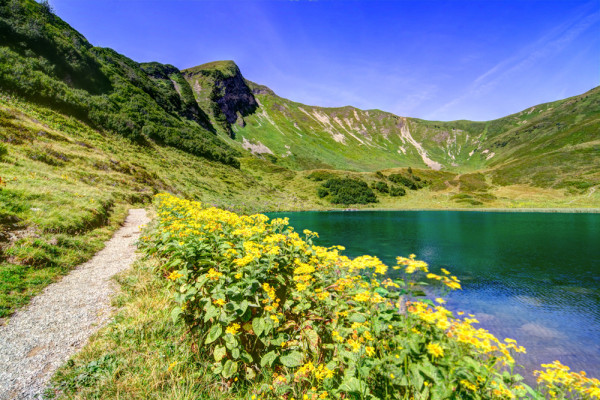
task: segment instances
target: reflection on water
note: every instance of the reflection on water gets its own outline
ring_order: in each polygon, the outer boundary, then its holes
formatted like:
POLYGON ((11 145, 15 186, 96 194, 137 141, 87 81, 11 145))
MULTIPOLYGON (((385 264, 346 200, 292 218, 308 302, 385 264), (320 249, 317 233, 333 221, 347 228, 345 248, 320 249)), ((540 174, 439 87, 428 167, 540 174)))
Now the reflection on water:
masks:
POLYGON ((395 264, 395 256, 413 253, 430 264, 433 273, 444 267, 462 279, 463 290, 448 295, 448 308, 476 314, 482 326, 500 337, 511 337, 527 348, 528 354, 517 359, 530 371, 556 359, 576 370, 586 370, 590 376, 600 377, 600 214, 465 212, 429 211, 410 212, 390 211, 371 212, 311 212, 270 214, 274 217, 289 216, 291 225, 300 231, 306 228, 320 233, 319 245, 340 244, 346 246, 345 254, 352 257, 364 254, 376 255, 389 264, 395 264))

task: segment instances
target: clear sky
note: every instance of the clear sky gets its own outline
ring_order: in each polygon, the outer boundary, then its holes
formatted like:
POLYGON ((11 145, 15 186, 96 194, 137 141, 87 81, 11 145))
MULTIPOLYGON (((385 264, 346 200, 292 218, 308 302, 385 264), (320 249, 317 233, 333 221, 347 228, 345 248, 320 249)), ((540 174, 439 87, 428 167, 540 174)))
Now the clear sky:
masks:
POLYGON ((484 120, 500 117, 543 102, 551 101, 582 93, 600 84, 600 0, 520 0, 483 0, 453 1, 416 0, 358 1, 326 0, 322 1, 178 0, 49 0, 57 14, 86 36, 95 46, 110 47, 138 62, 157 61, 185 68, 216 60, 232 59, 236 62, 247 79, 269 86, 280 96, 311 105, 330 106, 352 105, 364 109, 378 108, 398 115, 441 120, 467 119, 484 120))

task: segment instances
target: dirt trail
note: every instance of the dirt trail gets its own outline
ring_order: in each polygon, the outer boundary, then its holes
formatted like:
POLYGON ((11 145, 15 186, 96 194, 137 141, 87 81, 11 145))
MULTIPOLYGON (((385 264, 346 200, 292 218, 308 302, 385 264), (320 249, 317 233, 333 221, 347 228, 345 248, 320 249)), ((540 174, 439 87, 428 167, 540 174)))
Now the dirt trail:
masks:
POLYGON ((90 336, 108 321, 111 315, 110 297, 116 288, 110 278, 131 266, 136 257, 134 245, 140 234, 139 226, 149 222, 144 209, 131 209, 124 224, 106 244, 105 248, 96 254, 92 259, 78 267, 58 282, 50 285, 31 301, 30 305, 14 314, 5 326, 0 326, 0 399, 42 399, 42 393, 55 370, 85 344, 90 336))

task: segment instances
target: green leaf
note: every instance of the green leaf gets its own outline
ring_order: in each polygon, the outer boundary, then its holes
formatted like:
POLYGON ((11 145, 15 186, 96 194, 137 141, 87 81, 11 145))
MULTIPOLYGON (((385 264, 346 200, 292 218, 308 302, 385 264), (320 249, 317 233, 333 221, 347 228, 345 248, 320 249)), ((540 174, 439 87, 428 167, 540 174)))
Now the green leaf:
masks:
POLYGON ((277 359, 278 355, 275 351, 271 351, 263 356, 261 359, 260 363, 263 368, 267 366, 271 367, 275 361, 277 359))
POLYGON ((209 331, 206 339, 205 344, 209 344, 213 342, 219 338, 221 336, 222 332, 222 327, 221 325, 217 323, 212 326, 209 331))
POLYGON ((215 361, 219 362, 220 361, 225 357, 226 353, 227 352, 225 347, 223 346, 216 346, 214 350, 213 354, 215 361))
POLYGON ((243 350, 242 349, 241 355, 241 359, 244 363, 249 364, 253 362, 252 356, 247 352, 243 350))
POLYGON ((214 318, 218 316, 220 312, 219 308, 218 308, 211 304, 208 304, 206 308, 206 312, 204 316, 204 322, 206 322, 210 320, 212 318, 214 318))
POLYGON ((232 377, 237 371, 238 365, 236 364, 238 363, 231 360, 227 360, 224 365, 223 367, 223 371, 221 373, 223 377, 227 379, 228 378, 232 377))
POLYGON ((319 337, 316 331, 311 329, 305 329, 303 333, 306 338, 310 348, 312 351, 317 352, 318 350, 319 337))
POLYGON ((212 370, 214 374, 220 374, 222 372, 223 368, 223 367, 222 363, 219 362, 214 365, 213 364, 212 370))
POLYGON ((363 323, 366 321, 366 317, 364 315, 357 313, 353 313, 355 314, 350 315, 349 320, 351 322, 363 323))
POLYGON ((259 337, 261 336, 264 331, 265 326, 264 321, 262 318, 257 317, 252 321, 252 325, 254 333, 259 337))
POLYGON ((239 348, 235 347, 237 348, 232 349, 231 353, 233 358, 234 359, 238 359, 240 355, 240 351, 239 348))
POLYGON ((183 312, 181 308, 180 307, 176 307, 172 310, 171 315, 171 316, 173 323, 176 323, 180 316, 183 312))
POLYGON ((369 390, 367 384, 355 377, 346 377, 340 386, 339 389, 340 390, 347 393, 355 393, 361 395, 367 394, 369 390))
POLYGON ((247 300, 244 300, 239 304, 238 311, 237 311, 239 315, 243 315, 246 311, 249 305, 249 304, 247 300))
POLYGON ((292 368, 297 367, 303 364, 303 354, 300 352, 296 351, 292 351, 292 352, 280 357, 280 362, 285 366, 289 368, 292 368))

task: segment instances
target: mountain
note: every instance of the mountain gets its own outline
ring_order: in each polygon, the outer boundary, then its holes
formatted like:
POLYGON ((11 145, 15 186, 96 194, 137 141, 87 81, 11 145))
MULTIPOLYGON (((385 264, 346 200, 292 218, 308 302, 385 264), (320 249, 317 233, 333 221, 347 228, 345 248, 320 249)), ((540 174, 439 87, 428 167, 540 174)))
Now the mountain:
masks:
POLYGON ((442 122, 403 117, 379 110, 361 110, 351 106, 330 108, 305 105, 280 97, 267 87, 244 79, 236 65, 231 60, 206 64, 183 71, 199 103, 207 105, 205 110, 225 131, 232 146, 266 158, 279 165, 298 170, 315 168, 365 171, 408 166, 458 172, 486 171, 497 184, 525 183, 546 187, 589 187, 600 183, 599 169, 600 87, 578 96, 535 106, 518 113, 495 120, 482 122, 464 121, 442 122), (218 102, 218 107, 210 108, 211 100, 218 102))
POLYGON ((217 137, 207 117, 196 104, 186 81, 175 67, 156 63, 140 64, 110 49, 94 47, 79 33, 55 15, 46 3, 39 4, 32 0, 22 1, 7 1, 0 3, 0 57, 0 87, 4 93, 12 93, 39 104, 47 105, 73 116, 94 126, 114 132, 142 144, 151 140, 181 149, 189 153, 239 167, 239 162, 235 157, 240 155, 217 137))

